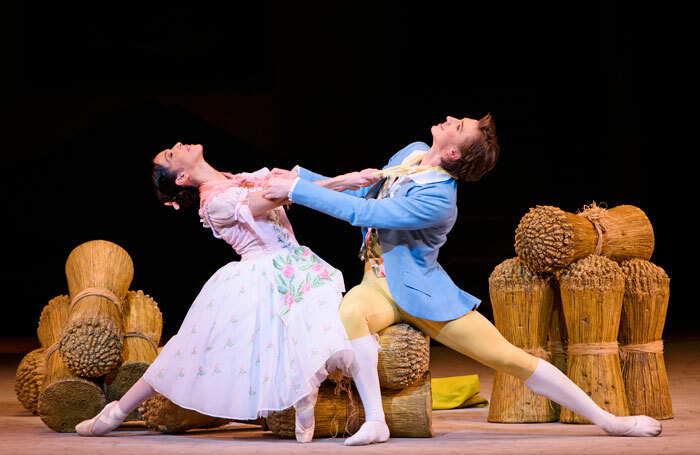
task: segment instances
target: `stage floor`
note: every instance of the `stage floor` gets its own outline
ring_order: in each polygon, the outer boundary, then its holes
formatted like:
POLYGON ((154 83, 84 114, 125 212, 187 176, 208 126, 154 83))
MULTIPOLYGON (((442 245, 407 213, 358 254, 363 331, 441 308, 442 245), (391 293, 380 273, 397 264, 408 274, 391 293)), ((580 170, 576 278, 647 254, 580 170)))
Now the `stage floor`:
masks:
MULTIPOLYGON (((13 455, 71 453, 128 454, 241 454, 348 453, 353 452, 391 454, 419 453, 423 455, 455 453, 464 454, 585 454, 700 454, 700 408, 697 404, 700 387, 700 338, 681 338, 666 341, 666 361, 675 418, 663 421, 663 433, 657 438, 638 438, 610 437, 592 425, 575 425, 556 423, 532 424, 495 424, 487 422, 488 408, 433 411, 435 437, 430 439, 392 438, 386 443, 360 447, 344 447, 342 439, 318 439, 310 444, 300 444, 293 440, 281 440, 252 426, 237 425, 214 430, 193 430, 181 435, 165 435, 146 430, 131 422, 105 437, 88 438, 54 432, 44 425, 38 417, 25 410, 17 400, 14 391, 14 375, 22 355, 0 353, 0 453, 13 455)), ((481 395, 490 400, 493 371, 441 346, 432 346, 431 369, 433 377, 478 374, 481 382, 481 395)))

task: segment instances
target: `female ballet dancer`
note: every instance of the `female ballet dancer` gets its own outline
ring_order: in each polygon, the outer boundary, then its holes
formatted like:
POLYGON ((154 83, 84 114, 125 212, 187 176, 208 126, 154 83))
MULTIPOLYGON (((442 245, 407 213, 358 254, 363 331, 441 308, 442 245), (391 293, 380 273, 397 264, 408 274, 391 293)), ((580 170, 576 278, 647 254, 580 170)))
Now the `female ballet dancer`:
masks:
MULTIPOLYGON (((331 370, 338 368, 346 375, 351 376, 354 354, 339 314, 339 307, 344 289, 343 275, 306 247, 298 244, 282 205, 287 199, 267 200, 259 192, 268 169, 233 175, 216 170, 203 159, 203 146, 178 144, 162 151, 153 159, 153 181, 160 201, 176 209, 198 203, 202 224, 234 248, 242 259, 224 265, 207 281, 191 306, 177 334, 170 339, 144 374, 120 400, 109 403, 98 415, 77 425, 76 432, 83 436, 102 436, 119 426, 130 412, 159 392, 179 406, 212 416, 241 420, 252 420, 293 406, 296 412, 295 433, 298 442, 310 442, 314 432, 314 409, 320 384, 331 370)), ((357 189, 374 183, 373 170, 346 174, 317 183, 333 190, 357 189)))

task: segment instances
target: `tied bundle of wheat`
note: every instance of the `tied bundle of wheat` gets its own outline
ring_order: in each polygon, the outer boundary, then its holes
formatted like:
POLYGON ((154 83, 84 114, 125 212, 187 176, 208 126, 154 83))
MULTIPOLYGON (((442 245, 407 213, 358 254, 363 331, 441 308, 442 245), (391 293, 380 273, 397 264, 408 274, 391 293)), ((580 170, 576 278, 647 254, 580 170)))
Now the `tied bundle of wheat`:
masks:
POLYGON ((96 377, 105 375, 120 363, 122 354, 122 326, 121 305, 133 277, 133 263, 128 253, 116 244, 101 239, 81 244, 70 253, 66 263, 66 275, 71 298, 68 321, 60 339, 60 352, 67 365, 78 375, 86 377, 96 377))
MULTIPOLYGON (((548 360, 550 355, 545 348, 552 314, 553 291, 548 278, 534 274, 519 258, 510 258, 496 266, 489 278, 489 289, 492 305, 495 325, 509 342, 536 357, 548 360)), ((559 417, 559 409, 551 401, 530 391, 521 380, 508 374, 496 371, 494 378, 488 421, 506 423, 541 422, 557 421, 559 417)))
POLYGON ((37 331, 41 346, 44 350, 45 361, 44 374, 41 391, 38 401, 38 413, 42 421, 50 428, 58 432, 74 432, 77 424, 96 415, 105 405, 104 395, 100 387, 90 380, 77 376, 66 366, 58 349, 59 338, 69 315, 69 296, 60 296, 51 300, 44 308, 41 314, 37 331))
MULTIPOLYGON (((392 437, 433 437, 432 420, 432 398, 428 368, 429 360, 429 338, 408 324, 395 324, 379 332, 379 343, 383 350, 379 353, 378 366, 383 405, 386 421, 392 437)), ((354 434, 364 421, 364 411, 361 400, 351 379, 343 376, 336 369, 321 385, 314 413, 315 417, 315 425, 314 438, 326 437, 347 436, 354 434)), ((271 414, 266 421, 269 428, 277 437, 294 438, 294 408, 271 414)))
POLYGON ((172 434, 182 433, 190 429, 207 428, 216 428, 231 422, 231 419, 225 419, 202 414, 196 411, 180 407, 161 394, 157 394, 142 404, 138 410, 146 426, 158 432, 172 434))
POLYGON ((381 349, 378 360, 378 374, 381 387, 388 389, 403 389, 412 385, 422 378, 428 370, 430 354, 429 350, 430 344, 428 337, 408 324, 398 323, 383 329, 379 334, 379 341, 381 349))
POLYGON ((38 400, 41 389, 44 373, 45 362, 44 349, 40 348, 31 351, 23 357, 18 366, 15 378, 15 392, 18 399, 24 408, 36 415, 38 414, 38 400))
MULTIPOLYGON (((140 291, 128 291, 122 306, 122 316, 124 336, 121 364, 106 375, 104 379, 105 399, 109 402, 120 399, 143 374, 158 355, 158 345, 160 341, 162 330, 162 315, 156 302, 148 295, 140 291)), ((138 410, 134 410, 125 420, 142 420, 138 410)))
POLYGON ((622 369, 631 413, 647 415, 659 419, 673 418, 673 414, 668 381, 664 360, 662 336, 669 299, 669 278, 662 268, 642 259, 633 259, 622 262, 621 267, 625 277, 625 289, 619 335, 622 369))
POLYGON ((515 249, 518 256, 536 273, 551 273, 560 271, 574 262, 592 254, 604 256, 616 261, 620 261, 631 258, 642 258, 648 260, 653 252, 655 239, 652 226, 644 212, 635 206, 623 205, 608 209, 601 208, 594 203, 576 215, 552 206, 536 206, 523 216, 516 230, 515 241, 515 249))
MULTIPOLYGON (((615 415, 622 416, 629 415, 629 408, 620 363, 618 344, 618 336, 624 291, 624 276, 620 266, 615 262, 599 255, 591 255, 572 264, 559 275, 562 304, 569 338, 567 368, 567 375, 602 408, 615 415)), ((585 418, 565 408, 561 410, 560 421, 567 423, 589 423, 585 418)))
MULTIPOLYGON (((404 389, 382 389, 382 404, 385 414, 386 422, 392 437, 434 437, 431 423, 432 397, 430 387, 430 375, 427 371, 423 377, 412 385, 404 389)), ((351 381, 335 383, 331 380, 326 380, 321 385, 315 411, 316 427, 314 433, 314 438, 346 437, 355 433, 364 421, 364 410, 356 389, 351 381)), ((267 425, 273 434, 281 438, 294 438, 295 420, 294 408, 280 412, 272 413, 266 420, 267 425)))
POLYGON ((548 340, 548 350, 550 354, 551 363, 564 373, 568 370, 566 366, 567 360, 566 352, 568 345, 568 337, 564 315, 561 300, 561 294, 559 286, 559 282, 555 279, 551 279, 550 283, 554 292, 552 315, 549 329, 548 340))

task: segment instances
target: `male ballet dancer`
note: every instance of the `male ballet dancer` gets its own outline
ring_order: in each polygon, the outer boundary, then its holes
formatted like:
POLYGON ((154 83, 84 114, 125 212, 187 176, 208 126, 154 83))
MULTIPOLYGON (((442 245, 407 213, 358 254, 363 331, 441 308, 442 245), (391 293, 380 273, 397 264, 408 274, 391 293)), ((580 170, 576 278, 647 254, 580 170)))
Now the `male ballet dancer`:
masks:
POLYGON ((480 301, 455 285, 437 261, 438 253, 457 218, 456 197, 457 178, 468 182, 478 180, 495 166, 500 152, 492 116, 488 114, 480 119, 447 117, 445 122, 432 127, 432 146, 416 141, 396 153, 385 168, 391 177, 370 188, 337 192, 313 184, 326 178, 298 166, 292 171, 276 169, 268 177, 262 194, 270 199, 287 197, 293 202, 319 211, 361 227, 364 240, 361 251, 366 270, 362 282, 346 293, 340 306, 341 317, 356 353, 358 367, 352 374, 362 400, 366 420, 357 433, 345 441, 345 445, 361 445, 385 441, 390 437, 384 415, 377 372, 378 346, 373 334, 392 324, 403 322, 411 324, 433 339, 496 370, 518 377, 533 391, 583 416, 611 435, 640 436, 657 436, 661 431, 661 423, 647 416, 616 417, 602 409, 561 371, 546 361, 535 357, 510 344, 486 318, 475 310, 480 301))

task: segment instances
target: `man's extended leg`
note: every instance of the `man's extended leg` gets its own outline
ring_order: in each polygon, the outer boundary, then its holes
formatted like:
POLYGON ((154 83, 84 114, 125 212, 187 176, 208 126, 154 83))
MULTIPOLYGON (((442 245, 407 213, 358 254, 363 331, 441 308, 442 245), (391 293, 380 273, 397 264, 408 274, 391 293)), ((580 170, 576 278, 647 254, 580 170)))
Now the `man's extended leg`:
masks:
POLYGON ((400 320, 400 316, 395 306, 387 300, 388 295, 375 285, 371 270, 361 284, 351 289, 343 298, 340 309, 340 314, 354 350, 356 358, 356 367, 353 372, 353 378, 361 398, 365 412, 365 422, 356 434, 346 440, 345 445, 363 445, 375 442, 385 442, 389 436, 389 431, 386 425, 377 370, 378 346, 374 336, 378 331, 400 320))
POLYGON ((611 435, 641 436, 657 436, 662 430, 659 422, 646 416, 617 417, 600 408, 591 398, 564 374, 548 362, 530 355, 508 342, 500 333, 493 324, 476 311, 471 311, 457 320, 442 322, 425 320, 413 317, 402 312, 402 320, 414 325, 435 340, 492 368, 512 375, 524 381, 531 390, 583 416, 611 435))

